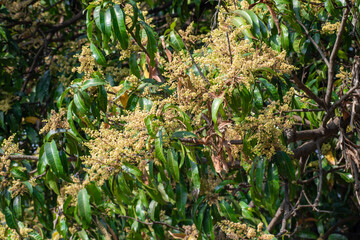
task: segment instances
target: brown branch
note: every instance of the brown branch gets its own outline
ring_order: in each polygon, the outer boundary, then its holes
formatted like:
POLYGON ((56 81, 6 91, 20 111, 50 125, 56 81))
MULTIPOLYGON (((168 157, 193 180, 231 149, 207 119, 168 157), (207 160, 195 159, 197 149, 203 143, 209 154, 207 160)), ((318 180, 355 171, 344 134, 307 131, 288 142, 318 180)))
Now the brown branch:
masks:
POLYGON ((335 102, 327 112, 327 113, 324 118, 322 125, 324 126, 326 125, 328 120, 332 117, 334 113, 336 108, 354 92, 360 85, 360 81, 354 86, 344 95, 336 102, 335 102))
POLYGON ((317 50, 323 59, 326 65, 329 67, 329 62, 324 53, 321 49, 320 47, 310 35, 310 34, 307 28, 296 18, 294 18, 297 22, 304 30, 306 35, 313 44, 314 46, 317 50))
POLYGON ((38 58, 39 58, 41 53, 44 49, 44 45, 42 45, 38 50, 34 58, 31 66, 28 72, 26 78, 25 76, 25 81, 22 86, 21 88, 21 92, 24 92, 27 85, 30 79, 30 77, 35 68, 35 66, 36 66, 38 62, 38 58))
MULTIPOLYGON (((26 160, 37 161, 39 160, 39 156, 33 155, 11 155, 6 157, 8 158, 6 159, 15 160, 26 160)), ((70 161, 74 161, 77 160, 77 157, 71 156, 70 156, 66 158, 70 161)), ((4 156, 4 154, 0 153, 0 157, 4 156)))
POLYGON ((293 78, 296 85, 302 90, 313 100, 320 106, 323 108, 326 108, 326 106, 324 102, 309 89, 305 84, 300 81, 296 75, 296 74, 293 73, 293 78))
MULTIPOLYGON (((39 157, 38 156, 30 155, 11 155, 6 157, 8 158, 6 159, 15 160, 28 160, 35 161, 39 160, 39 157)), ((0 157, 4 156, 4 154, 0 153, 0 157)))
POLYGON ((285 201, 284 208, 284 213, 282 221, 282 223, 280 231, 281 232, 277 235, 284 235, 282 234, 287 233, 286 226, 287 221, 290 216, 289 211, 289 204, 290 206, 289 195, 288 182, 289 181, 285 180, 284 193, 284 203, 285 201))
POLYGON ((233 61, 231 47, 229 37, 229 35, 227 31, 226 33, 227 39, 229 52, 231 65, 233 64, 233 61))
POLYGON ((325 126, 320 126, 319 128, 315 129, 299 131, 297 131, 294 129, 290 129, 284 132, 288 140, 288 143, 303 140, 310 140, 315 139, 321 137, 328 137, 338 133, 341 121, 341 117, 337 117, 339 118, 336 118, 324 127, 325 126))
POLYGON ((285 203, 285 201, 284 199, 280 206, 276 212, 274 217, 272 219, 267 227, 267 229, 269 232, 273 232, 272 231, 275 227, 280 221, 281 220, 281 216, 283 215, 285 203))
MULTIPOLYGON (((200 139, 192 138, 179 138, 180 141, 184 143, 191 143, 197 145, 206 145, 208 144, 204 141, 200 139)), ((240 145, 244 142, 241 140, 229 140, 228 142, 227 140, 227 144, 238 145, 240 145)))
MULTIPOLYGON (((145 47, 143 46, 141 42, 139 42, 134 34, 126 24, 125 25, 126 29, 129 34, 130 32, 131 37, 134 39, 137 44, 147 56, 150 60, 151 58, 151 57, 149 53, 145 47)), ((155 69, 157 74, 163 83, 164 81, 165 83, 165 79, 162 75, 161 72, 158 67, 156 63, 155 65, 155 69)))
MULTIPOLYGON (((293 149, 293 154, 290 156, 293 158, 298 159, 301 157, 303 157, 307 156, 316 150, 317 146, 316 145, 316 141, 311 141, 307 142, 302 145, 294 150, 293 149)), ((321 137, 318 139, 320 145, 321 144, 324 143, 331 135, 327 136, 321 137)))
POLYGON ((319 166, 319 180, 317 192, 317 195, 315 199, 314 204, 316 206, 318 206, 319 203, 322 190, 322 184, 323 174, 322 163, 321 150, 320 146, 319 141, 316 141, 317 151, 318 160, 319 166))
POLYGON ((338 31, 335 43, 329 59, 328 70, 328 80, 326 93, 325 98, 325 102, 326 106, 330 106, 331 97, 333 89, 334 78, 335 70, 335 61, 337 53, 340 47, 341 42, 341 38, 343 34, 349 11, 349 8, 345 8, 342 18, 340 27, 338 31))
POLYGON ((154 221, 150 219, 151 222, 145 222, 133 217, 120 215, 117 215, 118 217, 123 218, 131 219, 138 222, 143 224, 146 225, 151 225, 156 224, 163 225, 172 229, 177 230, 183 232, 184 232, 184 229, 176 227, 175 227, 164 222, 156 221, 154 221))
POLYGON ((67 20, 60 24, 57 24, 53 26, 51 26, 51 29, 47 32, 54 33, 58 31, 63 28, 65 28, 69 26, 74 24, 76 22, 81 19, 85 16, 83 13, 84 9, 82 9, 74 16, 70 19, 67 20))

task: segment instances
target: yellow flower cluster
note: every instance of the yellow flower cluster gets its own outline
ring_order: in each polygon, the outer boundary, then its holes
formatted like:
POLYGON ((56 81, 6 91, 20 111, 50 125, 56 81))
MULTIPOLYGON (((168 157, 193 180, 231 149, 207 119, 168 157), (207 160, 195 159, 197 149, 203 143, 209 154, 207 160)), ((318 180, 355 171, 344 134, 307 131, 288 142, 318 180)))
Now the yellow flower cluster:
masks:
MULTIPOLYGON (((10 110, 12 107, 13 96, 9 95, 5 93, 5 99, 0 100, 0 111, 2 111, 6 114, 8 110, 10 110)), ((4 93, 0 90, 0 91, 2 94, 4 93)))
POLYGON ((263 223, 259 223, 259 224, 256 229, 246 224, 240 223, 242 222, 235 223, 228 220, 224 220, 220 222, 219 221, 218 225, 223 233, 225 233, 227 238, 229 239, 236 240, 241 240, 239 239, 246 240, 246 239, 253 240, 270 240, 274 238, 274 236, 270 234, 265 234, 263 231, 263 223))
POLYGON ((331 22, 326 22, 322 27, 321 33, 324 34, 333 34, 337 32, 340 27, 340 22, 330 23, 331 22))
POLYGON ((41 129, 39 133, 42 134, 42 133, 46 133, 52 130, 63 129, 69 129, 70 127, 70 126, 66 118, 66 109, 63 108, 58 111, 57 113, 55 110, 52 110, 51 113, 50 118, 43 121, 44 122, 46 122, 45 126, 41 129))
POLYGON ((146 143, 148 136, 144 120, 149 113, 148 112, 137 109, 133 112, 129 112, 124 116, 117 116, 109 119, 110 123, 122 125, 122 129, 113 128, 108 124, 102 124, 99 130, 93 130, 87 129, 86 133, 93 139, 83 144, 89 148, 90 156, 83 156, 84 164, 88 166, 89 177, 88 181, 97 181, 98 185, 102 185, 103 181, 107 180, 112 175, 121 171, 122 162, 127 162, 140 167, 141 169, 146 160, 152 157, 151 150, 146 150, 146 143))
POLYGON ((349 82, 352 78, 352 73, 345 70, 344 67, 345 66, 341 66, 338 74, 336 74, 336 78, 339 78, 341 81, 341 83, 349 83, 349 82))
POLYGON ((229 20, 231 18, 220 10, 220 27, 212 31, 201 41, 205 44, 201 49, 195 50, 193 54, 194 60, 198 65, 202 71, 206 79, 200 75, 198 71, 193 66, 193 62, 188 53, 184 51, 173 54, 173 61, 164 64, 166 71, 165 76, 171 80, 167 83, 171 89, 177 89, 177 93, 178 97, 176 103, 183 110, 198 114, 206 109, 204 104, 207 100, 219 95, 227 89, 230 94, 235 85, 243 85, 247 87, 251 86, 256 79, 256 71, 259 69, 270 68, 279 74, 290 73, 295 67, 287 63, 285 50, 280 53, 263 44, 259 49, 255 49, 253 43, 246 40, 238 40, 242 29, 231 27, 229 20))
POLYGON ((71 70, 74 72, 78 71, 77 72, 80 74, 84 73, 84 80, 92 78, 91 77, 91 73, 92 75, 95 71, 96 65, 95 59, 92 56, 92 54, 89 45, 87 44, 82 47, 82 50, 80 55, 75 55, 75 57, 77 57, 80 63, 80 66, 76 67, 75 67, 71 70))
POLYGON ((6 188, 10 186, 12 187, 8 190, 13 193, 11 194, 14 196, 21 194, 26 191, 26 189, 19 180, 14 179, 14 178, 10 172, 11 165, 11 161, 9 158, 10 155, 17 154, 23 154, 23 150, 19 150, 19 143, 14 143, 14 139, 15 135, 13 135, 6 139, 1 144, 0 148, 3 153, 0 157, 0 180, 1 178, 0 189, 1 191, 6 188))
POLYGON ((192 226, 185 226, 183 227, 185 231, 185 232, 186 237, 182 239, 189 240, 194 240, 198 239, 198 231, 194 223, 192 226))

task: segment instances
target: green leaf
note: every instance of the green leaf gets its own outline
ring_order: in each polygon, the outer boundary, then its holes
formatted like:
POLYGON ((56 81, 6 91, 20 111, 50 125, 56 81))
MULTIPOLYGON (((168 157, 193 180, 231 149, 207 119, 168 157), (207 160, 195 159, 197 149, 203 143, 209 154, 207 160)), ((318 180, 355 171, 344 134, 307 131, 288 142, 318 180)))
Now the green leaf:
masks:
POLYGON ((96 99, 97 103, 98 101, 99 109, 102 110, 104 112, 108 111, 107 110, 107 103, 108 105, 107 97, 107 93, 104 87, 105 86, 100 86, 99 89, 98 93, 98 97, 96 99))
POLYGON ((152 120, 155 116, 155 114, 151 114, 151 115, 146 116, 144 120, 148 133, 152 138, 155 138, 156 136, 156 134, 155 134, 153 125, 152 120))
POLYGON ((90 21, 87 25, 87 36, 90 42, 92 43, 93 41, 93 35, 92 37, 93 33, 93 26, 94 20, 90 21))
MULTIPOLYGON (((240 27, 248 25, 247 21, 243 18, 238 16, 232 18, 232 22, 236 27, 240 27)), ((243 34, 250 39, 253 39, 254 37, 250 30, 249 29, 246 29, 242 30, 243 34)))
POLYGON ((193 161, 190 161, 191 169, 191 181, 193 185, 193 195, 194 195, 196 199, 200 191, 201 183, 199 171, 197 164, 193 161))
POLYGON ((177 182, 179 182, 179 173, 178 158, 177 151, 176 153, 174 149, 168 149, 167 153, 168 163, 168 169, 169 169, 172 176, 175 180, 177 182))
POLYGON ((71 89, 70 87, 66 89, 61 95, 58 99, 57 101, 57 105, 58 109, 60 109, 62 105, 62 103, 65 97, 71 89))
POLYGON ((202 227, 202 225, 204 217, 205 210, 209 207, 208 206, 207 204, 204 204, 199 211, 196 218, 196 222, 195 223, 198 230, 201 231, 202 227))
POLYGON ((261 160, 258 160, 255 172, 256 177, 255 180, 257 191, 261 194, 263 191, 263 185, 264 175, 265 167, 265 163, 264 159, 259 159, 261 160))
POLYGON ((136 77, 140 79, 141 78, 141 74, 139 69, 137 61, 137 56, 136 58, 137 54, 136 53, 132 53, 129 60, 130 69, 132 74, 136 76, 136 77))
POLYGON ((330 240, 347 240, 349 239, 345 236, 341 234, 335 233, 332 234, 331 233, 327 239, 330 240))
POLYGON ((269 82, 269 81, 263 78, 258 78, 258 79, 266 88, 270 94, 271 98, 276 101, 276 100, 280 99, 278 92, 275 86, 269 82))
POLYGON ((43 240, 43 239, 40 234, 34 231, 32 232, 31 232, 27 235, 29 235, 31 239, 38 240, 43 240))
POLYGON ((231 207, 229 203, 224 200, 223 200, 219 203, 220 209, 221 211, 226 218, 231 220, 233 222, 238 222, 237 217, 234 211, 231 207))
POLYGON ((289 35, 288 28, 283 24, 280 25, 281 31, 281 45, 283 49, 288 50, 289 50, 289 35))
POLYGON ((178 131, 174 133, 173 133, 171 137, 172 138, 181 138, 190 137, 197 138, 199 137, 195 134, 191 132, 185 131, 178 131))
POLYGON ((98 64, 103 65, 101 66, 106 66, 106 60, 103 54, 94 44, 94 43, 91 42, 90 45, 90 49, 92 53, 92 55, 98 64))
POLYGON ((266 185, 268 188, 268 195, 266 199, 270 200, 269 201, 269 204, 273 206, 275 205, 275 203, 279 197, 279 189, 280 187, 279 178, 277 166, 273 163, 268 164, 270 165, 267 172, 267 177, 268 181, 267 181, 266 185))
POLYGON ((78 199, 78 212, 81 220, 84 225, 84 228, 86 228, 89 226, 90 226, 92 218, 91 213, 90 199, 86 189, 81 189, 78 194, 77 201, 78 199))
POLYGON ((173 31, 171 31, 169 35, 169 38, 170 42, 169 42, 172 48, 173 46, 174 50, 178 52, 185 48, 184 44, 180 36, 178 35, 173 31))
POLYGON ((295 170, 292 162, 290 158, 285 152, 281 151, 278 151, 275 156, 276 162, 280 175, 287 178, 290 181, 294 181, 295 179, 295 170))
POLYGON ((45 147, 44 148, 47 161, 51 169, 58 178, 62 177, 64 172, 64 171, 59 154, 56 144, 54 140, 53 140, 49 143, 50 142, 45 143, 45 147))
POLYGON ((78 232, 78 234, 81 240, 89 240, 89 238, 85 230, 83 228, 82 230, 78 232))
POLYGON ((126 30, 125 19, 125 15, 123 11, 118 4, 115 4, 114 7, 112 7, 110 8, 113 25, 113 27, 115 34, 116 37, 119 41, 122 48, 123 49, 127 49, 128 47, 128 36, 126 30))
POLYGON ((325 0, 325 8, 328 12, 329 13, 331 14, 329 15, 336 16, 337 16, 336 11, 332 2, 332 0, 325 0))
POLYGON ((155 140, 155 149, 156 157, 164 164, 166 164, 166 159, 164 155, 163 148, 163 139, 162 130, 160 129, 157 134, 155 140))
POLYGON ((105 34, 105 22, 104 9, 102 9, 101 5, 100 5, 96 7, 93 13, 94 18, 96 25, 100 30, 101 32, 105 34))
POLYGON ((29 177, 26 171, 22 170, 22 167, 15 167, 11 169, 11 173, 15 178, 25 181, 29 179, 29 177))
POLYGON ((102 85, 106 85, 107 83, 107 82, 101 79, 96 77, 97 78, 93 78, 88 80, 83 83, 80 89, 82 90, 80 91, 82 91, 90 87, 98 86, 102 85))
POLYGON ((89 112, 89 107, 90 107, 88 102, 86 98, 84 98, 85 94, 87 95, 87 93, 83 94, 81 94, 85 92, 78 91, 74 96, 74 103, 76 107, 83 115, 87 115, 89 112))
POLYGON ((94 202, 97 205, 99 205, 103 203, 103 198, 102 193, 100 189, 95 183, 92 183, 88 185, 87 184, 86 189, 87 191, 90 196, 90 201, 94 202))
POLYGON ((110 9, 107 9, 105 13, 105 32, 107 36, 110 36, 111 34, 112 25, 112 21, 110 9))
POLYGON ((214 123, 215 131, 220 135, 222 134, 219 131, 217 124, 218 112, 221 105, 223 101, 223 100, 222 96, 221 98, 215 98, 212 104, 211 112, 212 116, 212 119, 214 123))
POLYGON ((137 167, 130 164, 126 162, 122 162, 122 169, 126 172, 130 173, 137 177, 141 177, 143 174, 137 167))
POLYGON ((219 193, 226 185, 231 184, 236 184, 236 181, 232 180, 225 180, 223 181, 214 188, 214 192, 217 193, 219 193))
POLYGON ((155 54, 157 51, 157 42, 155 38, 155 35, 152 29, 148 24, 143 21, 140 22, 144 28, 147 35, 147 51, 149 55, 150 59, 150 64, 151 66, 155 66, 155 54))
POLYGON ((20 195, 18 195, 18 197, 17 195, 13 201, 13 208, 16 219, 22 219, 23 212, 22 205, 22 199, 20 195))
POLYGON ((56 177, 55 176, 51 171, 48 171, 46 175, 46 182, 49 186, 51 190, 52 189, 58 196, 60 193, 56 177))
POLYGON ((10 207, 5 207, 4 211, 5 219, 7 224, 10 228, 18 230, 18 225, 14 215, 9 208, 10 207))
POLYGON ((260 27, 260 23, 258 18, 255 13, 250 10, 236 10, 235 13, 236 14, 244 18, 247 22, 247 23, 253 27, 254 31, 253 33, 254 33, 259 37, 257 38, 262 38, 262 35, 260 27))
POLYGON ((185 210, 187 199, 187 190, 185 186, 181 183, 177 183, 176 188, 176 207, 179 212, 179 213, 182 218, 185 218, 185 210))
POLYGON ((68 107, 67 114, 67 120, 70 126, 70 127, 74 134, 76 136, 83 140, 84 140, 84 139, 79 133, 76 128, 75 123, 74 125, 73 115, 74 117, 72 109, 73 108, 74 100, 72 100, 69 105, 68 107))

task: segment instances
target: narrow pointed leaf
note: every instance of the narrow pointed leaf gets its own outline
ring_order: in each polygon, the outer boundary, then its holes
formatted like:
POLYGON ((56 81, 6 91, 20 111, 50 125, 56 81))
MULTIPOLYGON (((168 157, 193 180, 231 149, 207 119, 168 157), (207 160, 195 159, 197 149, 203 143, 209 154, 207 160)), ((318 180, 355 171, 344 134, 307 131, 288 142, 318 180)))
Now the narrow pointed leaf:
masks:
POLYGON ((44 148, 47 161, 51 169, 55 175, 55 176, 60 177, 62 176, 64 172, 63 168, 59 154, 56 144, 54 140, 53 140, 49 143, 45 143, 45 147, 44 148))
POLYGON ((91 224, 91 212, 90 199, 86 189, 81 189, 78 194, 77 201, 78 199, 78 211, 80 218, 84 225, 85 228, 91 224))
POLYGON ((115 34, 116 38, 119 40, 120 44, 123 49, 127 49, 128 47, 128 36, 126 31, 125 20, 125 15, 123 11, 118 4, 115 4, 113 8, 112 6, 110 9, 112 19, 113 27, 115 34))

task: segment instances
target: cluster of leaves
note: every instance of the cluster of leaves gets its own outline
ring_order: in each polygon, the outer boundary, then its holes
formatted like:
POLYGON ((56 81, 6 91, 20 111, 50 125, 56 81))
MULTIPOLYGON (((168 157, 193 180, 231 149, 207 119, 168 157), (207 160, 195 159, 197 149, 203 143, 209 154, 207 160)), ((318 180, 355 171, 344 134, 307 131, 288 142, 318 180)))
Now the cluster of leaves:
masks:
POLYGON ((0 84, 1 88, 0 107, 1 160, 0 233, 6 238, 49 239, 241 239, 271 239, 276 237, 310 239, 348 239, 359 223, 360 188, 359 183, 359 126, 360 44, 359 1, 323 1, 313 2, 293 0, 255 1, 127 1, 2 1, 0 9, 0 84), (9 137, 19 145, 11 145, 9 137))

